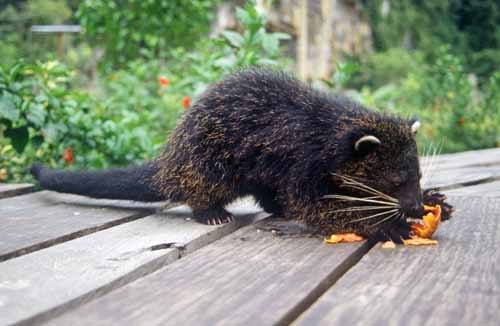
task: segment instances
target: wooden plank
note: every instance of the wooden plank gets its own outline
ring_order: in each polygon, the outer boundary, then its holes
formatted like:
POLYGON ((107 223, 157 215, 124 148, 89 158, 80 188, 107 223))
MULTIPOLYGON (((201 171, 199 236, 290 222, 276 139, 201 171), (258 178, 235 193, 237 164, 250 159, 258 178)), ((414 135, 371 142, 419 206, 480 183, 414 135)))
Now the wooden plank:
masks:
POLYGON ((161 214, 152 215, 139 220, 124 224, 52 247, 0 263, 0 325, 23 322, 29 324, 40 324, 52 316, 112 290, 120 286, 152 272, 165 265, 235 230, 242 225, 250 223, 256 218, 267 216, 258 209, 246 206, 233 209, 237 222, 218 226, 209 226, 185 219, 192 214, 184 207, 161 214))
POLYGON ((357 261, 369 248, 368 243, 329 246, 323 244, 323 239, 307 237, 287 238, 275 236, 270 232, 260 231, 253 225, 241 229, 232 234, 201 249, 196 252, 149 275, 112 292, 98 299, 49 321, 46 325, 189 325, 266 325, 289 322, 343 274, 346 269, 357 261))
POLYGON ((32 192, 35 190, 34 186, 31 184, 10 184, 0 183, 0 199, 14 196, 27 193, 32 192))
MULTIPOLYGON (((466 167, 477 166, 496 166, 500 165, 500 148, 492 148, 490 149, 461 152, 462 153, 443 154, 436 158, 434 164, 438 170, 466 167)), ((422 158, 421 162, 425 161, 427 158, 422 158)))
POLYGON ((440 242, 436 247, 399 247, 394 250, 384 250, 377 245, 366 255, 298 319, 297 325, 427 325, 497 325, 500 318, 500 221, 500 200, 494 200, 465 197, 455 197, 451 200, 458 210, 455 217, 440 228, 436 237, 440 242))
POLYGON ((500 197, 500 181, 493 182, 480 184, 473 186, 446 191, 446 194, 450 196, 469 196, 490 197, 488 198, 495 197, 500 197))
POLYGON ((77 196, 60 194, 45 191, 3 199, 0 200, 0 256, 0 261, 8 259, 44 248, 122 223, 128 222, 152 213, 152 209, 138 205, 111 206, 109 201, 92 201, 86 198, 77 196))
POLYGON ((424 181, 423 188, 437 188, 443 190, 445 190, 463 187, 489 182, 500 180, 500 167, 471 167, 467 168, 449 169, 436 170, 427 177, 423 178, 424 181))

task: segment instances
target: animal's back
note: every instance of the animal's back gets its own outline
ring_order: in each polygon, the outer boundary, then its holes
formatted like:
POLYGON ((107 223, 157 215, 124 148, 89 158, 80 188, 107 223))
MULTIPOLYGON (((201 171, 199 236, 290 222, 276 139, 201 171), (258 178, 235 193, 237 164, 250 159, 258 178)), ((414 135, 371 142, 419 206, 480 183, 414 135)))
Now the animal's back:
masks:
POLYGON ((338 132, 340 123, 349 124, 346 120, 359 118, 370 113, 359 105, 344 98, 328 96, 307 86, 285 73, 266 70, 253 69, 231 75, 222 81, 211 86, 188 112, 178 126, 170 139, 164 155, 166 170, 171 170, 173 165, 182 165, 189 164, 211 179, 229 183, 238 181, 271 183, 277 180, 283 181, 289 169, 299 161, 307 160, 311 153, 324 146, 327 141, 338 132))

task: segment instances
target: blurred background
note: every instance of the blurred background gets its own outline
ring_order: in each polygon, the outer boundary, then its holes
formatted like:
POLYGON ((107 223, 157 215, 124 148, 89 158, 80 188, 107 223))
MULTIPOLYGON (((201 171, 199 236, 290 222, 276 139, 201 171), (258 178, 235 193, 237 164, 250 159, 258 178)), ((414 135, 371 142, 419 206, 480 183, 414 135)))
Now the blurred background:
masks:
POLYGON ((26 168, 35 160, 54 166, 98 168, 136 163, 157 155, 177 120, 208 85, 235 68, 256 65, 273 66, 290 72, 319 88, 345 94, 377 110, 395 112, 409 117, 418 115, 423 123, 418 140, 422 155, 500 146, 500 3, 496 0, 327 0, 224 1, 193 0, 0 0, 0 182, 31 181, 26 168))

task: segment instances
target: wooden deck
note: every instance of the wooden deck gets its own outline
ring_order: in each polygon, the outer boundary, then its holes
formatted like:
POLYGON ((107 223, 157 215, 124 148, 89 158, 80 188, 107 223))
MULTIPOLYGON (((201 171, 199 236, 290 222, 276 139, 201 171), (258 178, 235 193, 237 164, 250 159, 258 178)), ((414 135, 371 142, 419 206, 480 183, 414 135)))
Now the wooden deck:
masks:
POLYGON ((500 148, 442 156, 435 162, 435 173, 426 186, 443 189, 457 209, 453 219, 443 224, 436 235, 440 245, 429 247, 398 247, 392 251, 367 243, 324 246, 322 239, 311 237, 284 237, 262 229, 268 215, 262 212, 249 200, 240 200, 229 209, 238 217, 236 223, 219 226, 202 225, 190 220, 190 210, 183 206, 163 213, 158 205, 102 200, 35 190, 31 185, 0 185, 0 325, 231 325, 265 325, 278 324, 315 325, 496 325, 500 322, 500 148))

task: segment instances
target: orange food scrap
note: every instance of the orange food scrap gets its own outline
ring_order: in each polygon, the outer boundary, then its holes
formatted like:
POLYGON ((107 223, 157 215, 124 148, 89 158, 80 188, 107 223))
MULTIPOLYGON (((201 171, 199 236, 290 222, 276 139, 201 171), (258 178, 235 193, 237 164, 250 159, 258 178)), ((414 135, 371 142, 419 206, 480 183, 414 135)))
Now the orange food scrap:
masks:
POLYGON ((434 206, 424 206, 424 211, 428 212, 423 218, 423 224, 417 223, 411 223, 411 227, 413 231, 418 237, 423 238, 430 239, 437 229, 441 220, 441 207, 439 204, 434 206))
POLYGON ((344 243, 357 242, 362 241, 365 239, 364 238, 354 233, 340 233, 338 234, 334 234, 324 240, 324 242, 329 244, 344 243))
POLYGON ((384 242, 381 246, 381 248, 386 249, 394 249, 396 248, 396 244, 392 241, 388 241, 384 242))
POLYGON ((409 239, 403 240, 405 246, 414 246, 433 245, 437 245, 439 241, 426 238, 422 238, 417 236, 415 236, 409 239))

